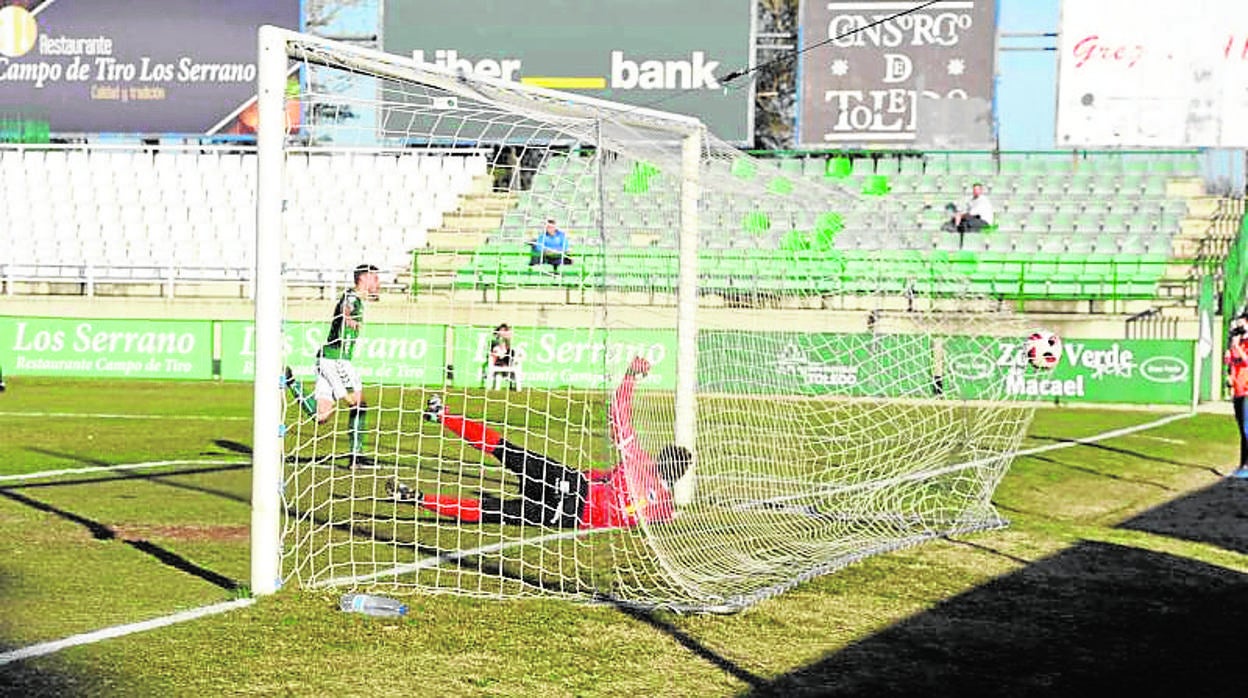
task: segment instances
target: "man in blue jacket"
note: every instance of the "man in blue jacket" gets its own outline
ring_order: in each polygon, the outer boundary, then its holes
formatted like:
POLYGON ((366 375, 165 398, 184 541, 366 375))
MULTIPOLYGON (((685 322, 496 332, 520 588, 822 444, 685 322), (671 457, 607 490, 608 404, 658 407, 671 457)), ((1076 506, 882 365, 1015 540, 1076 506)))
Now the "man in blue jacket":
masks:
POLYGON ((541 264, 550 264, 554 272, 558 273, 560 265, 571 264, 571 259, 568 255, 568 242, 566 233, 558 228, 553 218, 552 218, 547 220, 544 232, 531 244, 532 254, 530 266, 541 264))

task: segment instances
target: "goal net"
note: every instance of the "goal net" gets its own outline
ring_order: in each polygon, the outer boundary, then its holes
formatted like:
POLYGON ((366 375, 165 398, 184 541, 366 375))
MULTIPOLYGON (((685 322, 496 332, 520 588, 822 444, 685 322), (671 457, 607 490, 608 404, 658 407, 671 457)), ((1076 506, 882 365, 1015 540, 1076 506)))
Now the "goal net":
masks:
POLYGON ((253 585, 260 594, 283 585, 462 594, 488 598, 543 596, 681 610, 733 611, 869 555, 941 536, 1002 525, 990 499, 1032 414, 1006 395, 1008 373, 1028 370, 1011 358, 1025 333, 1021 320, 957 274, 956 252, 941 251, 869 181, 836 175, 834 163, 758 160, 708 134, 697 119, 452 72, 406 59, 267 28, 262 35, 257 259, 255 483, 253 585), (327 397, 347 355, 362 384, 362 410, 341 399, 326 420, 316 417, 316 396, 327 397), (345 324, 342 297, 360 263, 380 267, 377 299, 363 277, 361 316, 348 292, 345 324), (304 116, 298 130, 280 127, 293 99, 304 116))

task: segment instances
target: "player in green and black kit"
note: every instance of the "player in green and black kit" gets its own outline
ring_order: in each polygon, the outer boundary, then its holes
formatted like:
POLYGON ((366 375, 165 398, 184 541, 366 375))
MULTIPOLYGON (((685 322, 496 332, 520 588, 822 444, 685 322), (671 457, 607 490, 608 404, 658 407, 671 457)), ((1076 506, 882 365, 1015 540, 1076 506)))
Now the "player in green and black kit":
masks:
POLYGON ((319 423, 325 423, 331 417, 338 401, 345 399, 349 406, 349 420, 350 458, 353 466, 369 464, 371 460, 364 453, 363 438, 366 404, 363 398, 361 378, 351 362, 363 321, 364 298, 373 298, 378 292, 379 283, 377 266, 363 264, 354 269, 354 287, 346 290, 335 305, 326 342, 318 352, 314 396, 307 396, 289 368, 285 372, 285 383, 305 412, 319 423))

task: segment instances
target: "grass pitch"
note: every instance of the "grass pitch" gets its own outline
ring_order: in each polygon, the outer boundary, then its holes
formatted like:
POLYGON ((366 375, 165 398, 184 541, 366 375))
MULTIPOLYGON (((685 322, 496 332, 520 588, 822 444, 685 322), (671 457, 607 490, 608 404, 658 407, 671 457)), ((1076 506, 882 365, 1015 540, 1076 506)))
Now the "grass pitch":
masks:
MULTIPOLYGON (((1019 458, 993 499, 1012 524, 1008 529, 948 539, 875 557, 731 616, 684 616, 584 606, 553 600, 496 602, 449 596, 415 596, 406 619, 380 620, 339 613, 335 594, 285 591, 246 609, 0 666, 0 691, 7 695, 907 695, 1065 695, 1079 691, 1227 695, 1242 691, 1243 632, 1248 617, 1248 484, 1221 478, 1236 458, 1232 418, 1204 414, 1131 436, 1019 458)), ((16 378, 0 399, 0 475, 178 460, 197 462, 141 472, 112 469, 51 479, 0 481, 0 642, 6 650, 235 598, 248 575, 250 387, 242 384, 74 381, 16 378)), ((1079 410, 1039 410, 1023 448, 1074 439, 1156 419, 1156 413, 1079 410)))

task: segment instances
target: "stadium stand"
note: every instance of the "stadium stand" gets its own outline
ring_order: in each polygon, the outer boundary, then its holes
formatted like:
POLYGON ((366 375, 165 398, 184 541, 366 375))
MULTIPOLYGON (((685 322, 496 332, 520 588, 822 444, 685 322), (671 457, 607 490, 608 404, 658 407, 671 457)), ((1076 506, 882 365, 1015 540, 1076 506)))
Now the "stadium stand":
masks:
MULTIPOLYGON (((50 148, 0 148, 0 175, 5 183, 2 197, 7 214, 0 238, 8 252, 0 262, 0 274, 9 292, 18 284, 48 289, 62 286, 94 288, 97 284, 160 284, 171 295, 175 286, 245 281, 250 276, 255 230, 255 154, 222 150, 162 150, 50 148)), ((288 239, 293 240, 288 277, 293 284, 338 284, 360 259, 375 260, 395 276, 408 272, 411 250, 425 246, 427 232, 440 226, 471 192, 489 187, 485 158, 479 155, 427 155, 310 150, 292 154, 288 160, 288 239)))
MULTIPOLYGON (((701 210, 701 286, 707 295, 735 296, 748 292, 846 294, 883 285, 925 293, 948 281, 921 273, 921 259, 934 260, 984 294, 1023 301, 1143 301, 1188 294, 1192 264, 1219 264, 1240 222, 1204 192, 1196 154, 930 153, 921 157, 877 154, 854 158, 788 157, 775 162, 795 187, 814 180, 864 194, 854 205, 814 212, 808 205, 786 205, 782 194, 761 202, 706 195, 701 210), (998 208, 996 229, 964 237, 940 231, 946 202, 961 201, 973 180, 986 184, 998 208), (1233 219, 1226 241, 1215 241, 1220 217, 1233 219)), ((397 284, 500 294, 520 290, 601 287, 663 294, 676 288, 676 222, 657 203, 678 195, 665 174, 610 167, 600 193, 579 157, 551 157, 533 174, 530 188, 519 195, 492 192, 485 153, 421 154, 310 150, 289 156, 288 239, 295 240, 287 275, 293 284, 333 286, 358 259, 378 259, 397 284), (525 244, 556 204, 571 216, 561 223, 576 240, 598 239, 599 245, 578 244, 577 265, 556 278, 530 268, 525 244)), ((63 148, 0 148, 6 215, 0 275, 9 294, 18 284, 39 292, 94 292, 99 285, 156 285, 162 295, 195 293, 214 283, 245 284, 250 273, 254 228, 254 154, 227 150, 63 148)), ((717 176, 747 179, 758 173, 725 163, 717 176)))
MULTIPOLYGON (((920 157, 786 158, 776 165, 795 180, 823 180, 865 194, 846 210, 822 212, 784 207, 784 196, 765 203, 704 196, 700 215, 701 285, 705 293, 736 293, 749 289, 778 293, 788 290, 836 295, 885 284, 924 292, 947 280, 923 277, 921 260, 933 260, 966 279, 974 291, 1005 299, 1056 301, 1149 301, 1159 298, 1165 281, 1176 272, 1182 277, 1215 218, 1194 153, 1124 155, 1067 152, 1026 154, 940 153, 920 157), (942 233, 946 203, 963 201, 972 181, 986 184, 998 208, 997 225, 983 234, 942 233)), ((645 197, 633 196, 637 181, 627 171, 609 170, 602 207, 596 191, 580 191, 577 158, 556 157, 547 162, 497 231, 457 270, 458 287, 499 293, 511 289, 600 287, 666 291, 675 287, 675 222, 644 206, 659 196, 675 196, 676 189, 651 176, 645 197), (544 217, 549 200, 579 200, 583 218, 566 222, 573 237, 596 238, 595 216, 603 215, 601 245, 582 247, 580 267, 557 278, 530 271, 521 243, 544 217)), ((751 172, 732 172, 747 179, 751 172)))

